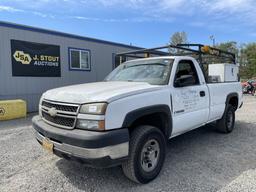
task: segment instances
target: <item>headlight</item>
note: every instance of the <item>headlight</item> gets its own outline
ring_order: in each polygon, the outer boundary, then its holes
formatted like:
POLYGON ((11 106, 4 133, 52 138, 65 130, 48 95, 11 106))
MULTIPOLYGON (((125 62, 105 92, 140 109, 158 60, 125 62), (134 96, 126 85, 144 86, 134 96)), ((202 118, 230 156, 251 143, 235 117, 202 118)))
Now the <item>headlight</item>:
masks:
POLYGON ((78 119, 77 122, 76 127, 82 129, 94 130, 103 131, 105 130, 105 121, 103 120, 88 120, 78 119))
POLYGON ((93 104, 88 104, 82 105, 80 109, 80 113, 87 114, 91 114, 104 115, 107 107, 107 103, 91 103, 93 104))

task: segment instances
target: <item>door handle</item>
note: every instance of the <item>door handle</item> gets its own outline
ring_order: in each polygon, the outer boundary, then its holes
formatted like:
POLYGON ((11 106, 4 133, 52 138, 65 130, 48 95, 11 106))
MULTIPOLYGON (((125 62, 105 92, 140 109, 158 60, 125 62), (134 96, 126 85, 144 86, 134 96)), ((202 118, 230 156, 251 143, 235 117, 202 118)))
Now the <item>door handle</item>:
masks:
POLYGON ((204 97, 206 95, 205 92, 206 91, 200 91, 200 97, 204 97))

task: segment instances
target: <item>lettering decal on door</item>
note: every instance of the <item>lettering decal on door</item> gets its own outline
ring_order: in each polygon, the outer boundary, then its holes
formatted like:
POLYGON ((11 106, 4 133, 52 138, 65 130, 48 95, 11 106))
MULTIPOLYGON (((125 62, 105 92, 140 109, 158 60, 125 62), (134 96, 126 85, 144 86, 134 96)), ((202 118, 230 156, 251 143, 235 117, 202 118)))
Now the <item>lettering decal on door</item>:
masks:
POLYGON ((177 103, 175 103, 177 111, 180 112, 187 112, 195 109, 199 103, 199 99, 200 99, 197 91, 192 89, 189 90, 185 89, 187 90, 182 90, 175 94, 174 93, 175 101, 177 103))

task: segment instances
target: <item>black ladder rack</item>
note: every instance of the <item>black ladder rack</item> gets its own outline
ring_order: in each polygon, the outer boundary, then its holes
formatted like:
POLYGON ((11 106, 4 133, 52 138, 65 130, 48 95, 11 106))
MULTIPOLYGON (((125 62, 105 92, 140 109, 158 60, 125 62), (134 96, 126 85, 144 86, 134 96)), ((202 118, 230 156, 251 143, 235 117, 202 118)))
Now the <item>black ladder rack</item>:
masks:
POLYGON ((221 60, 228 63, 235 64, 236 62, 236 58, 235 54, 213 47, 208 46, 200 44, 178 44, 176 45, 169 45, 158 47, 146 49, 141 49, 133 51, 124 52, 116 54, 116 57, 119 57, 120 64, 128 59, 147 58, 147 57, 168 56, 190 56, 195 57, 203 69, 203 65, 208 64, 210 59, 215 60, 213 59, 221 60), (173 53, 169 52, 170 49, 175 50, 177 50, 173 53), (208 62, 204 62, 203 60, 205 59, 208 58, 208 62), (165 50, 163 51, 160 50, 165 50))

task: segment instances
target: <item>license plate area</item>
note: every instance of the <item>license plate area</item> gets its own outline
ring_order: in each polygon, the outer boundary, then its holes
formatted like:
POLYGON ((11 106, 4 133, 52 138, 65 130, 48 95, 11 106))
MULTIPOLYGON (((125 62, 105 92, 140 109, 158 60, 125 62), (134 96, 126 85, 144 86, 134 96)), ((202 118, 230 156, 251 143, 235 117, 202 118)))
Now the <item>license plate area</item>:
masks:
POLYGON ((52 142, 47 138, 45 138, 42 140, 42 144, 43 148, 50 152, 53 152, 53 148, 54 146, 52 142))

